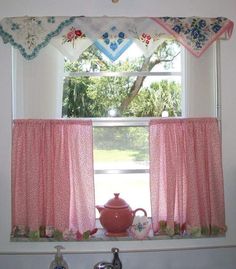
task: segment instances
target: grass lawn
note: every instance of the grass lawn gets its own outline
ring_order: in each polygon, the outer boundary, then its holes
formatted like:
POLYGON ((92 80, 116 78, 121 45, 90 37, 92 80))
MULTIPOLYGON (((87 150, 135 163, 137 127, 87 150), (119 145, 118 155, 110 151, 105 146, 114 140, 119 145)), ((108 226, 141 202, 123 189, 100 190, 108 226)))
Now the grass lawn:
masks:
POLYGON ((99 162, 116 161, 133 161, 137 160, 137 156, 141 153, 139 151, 125 150, 101 150, 95 149, 94 152, 94 159, 99 162))

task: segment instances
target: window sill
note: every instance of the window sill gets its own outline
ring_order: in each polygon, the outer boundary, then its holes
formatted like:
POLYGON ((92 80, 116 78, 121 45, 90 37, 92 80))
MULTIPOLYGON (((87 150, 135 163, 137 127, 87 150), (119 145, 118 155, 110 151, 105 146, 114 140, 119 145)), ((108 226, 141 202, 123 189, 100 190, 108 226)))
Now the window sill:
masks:
POLYGON ((164 235, 160 235, 148 236, 144 239, 137 239, 131 236, 118 237, 114 237, 106 236, 103 229, 99 228, 97 233, 89 238, 87 239, 75 240, 70 240, 51 238, 39 238, 19 237, 12 237, 10 238, 10 242, 102 242, 106 241, 110 242, 115 241, 144 241, 166 240, 179 239, 197 239, 206 238, 204 239, 213 238, 221 238, 226 236, 221 234, 219 235, 212 235, 208 236, 202 235, 198 236, 186 235, 176 235, 172 236, 164 235))

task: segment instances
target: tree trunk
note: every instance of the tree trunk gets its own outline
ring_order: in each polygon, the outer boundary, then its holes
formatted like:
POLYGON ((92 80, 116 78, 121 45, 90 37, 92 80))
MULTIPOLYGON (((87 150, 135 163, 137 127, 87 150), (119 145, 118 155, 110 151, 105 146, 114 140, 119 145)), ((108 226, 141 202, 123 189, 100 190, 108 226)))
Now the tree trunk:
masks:
MULTIPOLYGON (((139 93, 139 91, 141 88, 146 77, 147 76, 138 76, 131 87, 129 95, 123 100, 119 108, 120 114, 122 115, 124 111, 128 108, 129 105, 137 94, 139 93)), ((151 56, 147 58, 146 57, 140 70, 141 72, 146 71, 150 71, 156 64, 160 63, 160 60, 157 60, 153 62, 150 62, 151 56)))
MULTIPOLYGON (((123 100, 119 108, 120 115, 122 115, 127 109, 129 105, 135 97, 139 92, 141 88, 146 77, 146 76, 139 77, 141 76, 139 76, 134 82, 132 86, 131 87, 129 95, 123 100)), ((145 58, 145 59, 142 66, 140 70, 140 72, 147 71, 151 71, 154 66, 161 63, 162 62, 170 62, 174 60, 174 58, 178 56, 180 52, 179 52, 170 59, 157 59, 154 61, 150 61, 151 57, 145 58)))

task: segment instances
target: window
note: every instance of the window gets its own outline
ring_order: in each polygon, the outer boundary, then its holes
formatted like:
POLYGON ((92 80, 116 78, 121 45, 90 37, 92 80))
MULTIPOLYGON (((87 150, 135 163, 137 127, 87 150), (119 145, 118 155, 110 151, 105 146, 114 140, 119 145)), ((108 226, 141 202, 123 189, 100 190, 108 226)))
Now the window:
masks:
MULTIPOLYGON (((81 61, 71 65, 72 69, 74 68, 74 70, 66 70, 71 72, 66 76, 68 77, 65 81, 65 90, 69 91, 64 96, 63 111, 63 115, 69 117, 76 115, 76 117, 93 117, 94 127, 94 135, 95 133, 102 134, 103 141, 98 139, 97 138, 97 134, 94 137, 94 144, 100 143, 103 147, 109 139, 103 139, 108 137, 111 133, 116 134, 112 136, 113 141, 115 141, 114 137, 118 136, 118 141, 120 141, 120 134, 123 129, 125 134, 130 133, 128 134, 135 133, 137 136, 140 132, 144 132, 145 127, 147 123, 146 120, 150 118, 155 111, 155 116, 161 116, 159 115, 168 116, 175 116, 179 114, 178 105, 174 104, 170 107, 168 102, 177 99, 171 98, 167 98, 170 96, 165 94, 161 95, 150 94, 150 88, 152 88, 154 93, 157 91, 166 93, 164 89, 169 87, 170 85, 169 81, 163 83, 157 82, 153 83, 153 81, 146 83, 149 78, 159 77, 164 74, 166 79, 168 74, 173 77, 181 75, 181 83, 184 77, 189 84, 197 84, 194 86, 202 90, 202 87, 198 85, 201 83, 201 82, 206 85, 205 80, 206 77, 209 78, 213 73, 213 67, 210 73, 205 64, 209 58, 212 59, 210 53, 205 58, 204 56, 203 61, 199 61, 200 65, 195 65, 195 61, 189 61, 183 62, 187 70, 186 77, 182 76, 182 71, 171 71, 171 66, 167 67, 167 66, 170 61, 174 62, 174 60, 178 58, 179 54, 173 55, 173 59, 168 59, 162 58, 166 63, 163 68, 169 68, 169 71, 164 70, 157 70, 146 68, 147 69, 141 67, 145 67, 145 62, 148 66, 148 64, 144 58, 140 57, 139 61, 135 59, 135 63, 133 66, 131 60, 126 60, 127 68, 123 71, 123 65, 116 63, 112 65, 113 67, 117 64, 121 69, 109 71, 105 68, 110 64, 103 64, 105 58, 104 56, 100 57, 98 56, 97 60, 93 62, 93 57, 88 53, 85 58, 85 61, 81 61), (191 78, 191 74, 195 73, 196 68, 199 71, 204 70, 205 74, 207 70, 207 76, 203 76, 198 76, 198 79, 195 79, 195 74, 191 78), (142 98, 151 97, 160 97, 153 100, 158 102, 151 102, 147 105, 142 98), (95 101, 99 98, 107 105, 97 106, 95 101), (117 96, 111 107, 111 96, 117 96), (102 91, 99 89, 104 89, 106 93, 105 96, 100 96, 102 91), (83 93, 81 96, 77 95, 78 89, 83 93), (138 92, 136 91, 131 92, 130 89, 136 90, 138 89, 139 94, 134 94, 138 92), (161 100, 162 106, 155 105, 161 100), (80 104, 78 107, 77 103, 78 97, 80 100, 80 104), (106 117, 109 116, 109 119, 104 119, 100 117, 106 117), (130 63, 133 68, 129 69, 130 63), (79 69, 80 67, 84 67, 84 69, 79 69), (121 88, 122 92, 118 92, 121 88), (88 101, 86 106, 85 104, 87 100, 88 101), (90 92, 87 92, 89 88, 90 92), (117 95, 113 94, 117 92, 117 95), (206 67, 204 68, 198 68, 201 67, 206 67), (118 122, 120 119, 121 123, 118 122)), ((30 90, 30 97, 28 97, 28 94, 22 95, 21 102, 19 107, 26 110, 22 112, 23 117, 31 117, 35 118, 39 117, 41 118, 40 112, 44 111, 44 105, 46 106, 51 106, 51 102, 52 100, 56 103, 53 95, 48 98, 46 97, 43 101, 40 97, 44 95, 46 92, 51 94, 51 91, 48 91, 46 87, 43 94, 39 89, 45 87, 40 83, 48 80, 46 84, 49 84, 48 81, 50 82, 51 75, 45 74, 46 69, 42 68, 42 61, 41 64, 41 68, 36 69, 31 67, 35 65, 36 67, 40 63, 41 59, 41 55, 37 60, 37 61, 29 65, 22 62, 22 69, 16 70, 15 71, 17 77, 19 70, 23 71, 22 73, 25 77, 20 81, 21 83, 16 82, 16 86, 23 89, 22 93, 26 90, 30 90), (38 107, 35 107, 34 105, 34 101, 38 101, 38 107), (30 76, 33 72, 34 76, 30 76), (40 100, 43 105, 40 105, 40 100), (34 89, 38 89, 35 92, 34 89), (39 112, 36 110, 39 108, 39 112), (31 113, 35 111, 37 113, 31 113), (42 111, 40 109, 43 108, 42 111)), ((95 152, 96 163, 95 168, 95 175, 101 175, 103 179, 108 175, 108 179, 110 182, 110 176, 117 175, 119 181, 121 175, 134 174, 134 171, 139 173, 135 173, 135 179, 137 179, 137 175, 141 175, 142 179, 147 182, 144 175, 150 168, 150 174, 152 174, 152 166, 148 167, 132 168, 130 173, 127 169, 121 167, 121 169, 107 168, 109 167, 102 168, 97 161, 102 160, 101 155, 97 158, 96 155, 100 155, 95 152)), ((194 97, 196 96, 185 95, 184 98, 191 96, 187 100, 187 102, 182 104, 182 108, 187 108, 184 104, 188 103, 188 112, 189 110, 195 102, 195 107, 200 108, 198 101, 194 97), (189 102, 190 99, 193 102, 189 102)), ((144 164, 149 162, 144 150, 143 159, 140 159, 139 152, 134 154, 134 151, 130 156, 138 156, 138 160, 144 162, 144 164)), ((53 65, 53 68, 49 67, 54 74, 58 75, 57 70, 59 64, 52 61, 53 65)), ((129 135, 128 137, 132 137, 131 142, 133 143, 131 149, 133 151, 135 148, 134 140, 138 139, 133 136, 129 135)), ((205 105, 206 103, 209 108, 209 104, 206 100, 206 93, 203 89, 205 105)), ((50 62, 51 58, 47 56, 53 56, 51 55, 47 55, 46 60, 46 65, 50 62)), ((19 116, 17 109, 14 113, 14 118, 20 117, 19 116)), ((45 118, 51 117, 49 112, 44 114, 45 118)), ((187 89, 188 95, 193 87, 188 87, 187 89)), ((209 230, 204 227, 204 234, 207 234, 209 230)), ((69 120, 62 120, 63 124, 69 122, 69 120)), ((160 156, 159 160, 167 160, 164 155, 163 159, 160 156)), ((217 234, 216 230, 223 227, 218 226, 214 232, 216 234, 217 234)), ((51 87, 56 93, 57 87, 51 87)), ((183 109, 179 115, 185 115, 183 109)), ((175 227, 175 222, 171 228, 179 228, 179 226, 175 227)), ((187 113, 188 116, 192 116, 193 113, 187 113)), ((99 182, 98 185, 101 185, 101 179, 98 179, 99 182)), ((205 116, 209 113, 201 112, 205 116)), ((158 150, 161 145, 156 144, 158 150)), ((92 169, 87 169, 87 171, 93 172, 92 169)), ((152 209, 152 218, 155 213, 152 209)), ((99 152, 103 150, 102 148, 98 148, 99 152)), ((157 226, 159 225, 158 221, 154 224, 157 226)), ((180 120, 173 119, 172 118, 173 122, 180 120)), ((127 145, 127 137, 124 144, 127 145)), ((59 82, 53 78, 54 82, 59 82)), ((35 154, 32 156, 37 156, 40 154, 35 154)), ((152 60, 155 62, 155 56, 152 60)), ((62 99, 63 98, 58 98, 57 101, 62 99)), ((78 160, 78 158, 74 158, 73 160, 78 160)), ((71 173, 75 175, 80 173, 71 173)), ((94 206, 91 206, 92 210, 94 209, 94 206)), ((160 220, 160 218, 156 218, 156 220, 160 220)), ((170 235, 174 234, 170 231, 170 235)), ((196 233, 199 234, 199 229, 196 233)), ((73 196, 77 198, 76 194, 73 196)), ((162 121, 163 122, 167 122, 166 120, 162 121)), ((113 143, 112 146, 117 144, 113 143)), ((202 105, 202 99, 200 103, 202 105)), ((18 106, 20 104, 16 102, 18 106)), ((15 105, 14 108, 18 108, 15 105)), ((76 139, 70 139, 73 141, 76 139)), ((125 157, 121 157, 122 160, 125 157)), ((172 186, 169 183, 168 186, 172 186)), ((131 206, 134 208, 137 206, 131 206)), ((32 236, 36 236, 33 233, 32 236)), ((171 84, 173 87, 174 83, 171 84)), ((52 115, 55 117, 56 114, 52 115)), ((24 164, 19 166, 22 167, 24 164)), ((61 93, 63 91, 58 91, 61 93)), ((156 232, 159 228, 158 226, 156 232)), ((185 58, 188 60, 188 57, 185 58)), ((112 150, 109 151, 112 153, 112 150)), ((92 218, 95 220, 95 217, 92 218)), ((54 60, 56 60, 56 56, 54 60)), ((64 152, 63 150, 60 152, 64 152)), ((92 203, 94 205, 93 200, 92 203)), ((193 222, 190 224, 194 224, 193 222)), ((200 225, 200 229, 202 228, 200 225)), ((181 158, 180 161, 181 164, 181 158)))
POLYGON ((62 115, 68 117, 105 117, 109 116, 132 117, 138 117, 161 116, 163 110, 167 110, 170 116, 181 116, 182 108, 181 98, 182 94, 181 88, 182 80, 181 51, 180 45, 173 41, 165 42, 157 48, 157 49, 150 57, 146 58, 143 56, 137 45, 133 44, 116 62, 112 63, 93 46, 86 50, 76 62, 65 61, 65 72, 63 104, 62 115))
POLYGON ((183 70, 181 61, 183 52, 179 44, 172 41, 166 41, 148 58, 143 58, 141 50, 134 44, 116 62, 112 63, 94 47, 87 49, 76 62, 65 61, 65 72, 62 113, 64 117, 88 117, 93 118, 95 195, 97 205, 105 204, 107 200, 113 197, 113 193, 119 193, 122 198, 126 200, 132 209, 139 208, 144 208, 151 217, 150 201, 149 166, 148 119, 154 116, 158 117, 165 116, 173 117, 182 115, 182 100, 183 88, 182 84, 183 70))
POLYGON ((123 126, 118 126, 113 122, 111 127, 106 127, 104 122, 102 127, 94 127, 94 160, 95 184, 96 204, 101 205, 105 204, 109 198, 113 198, 113 193, 120 193, 120 197, 126 200, 132 209, 143 208, 147 211, 148 216, 150 216, 150 204, 149 171, 149 159, 148 154, 149 150, 148 145, 148 130, 147 126, 141 126, 140 122, 123 122, 123 126))
MULTIPOLYGON (((116 62, 112 64, 102 56, 93 63, 94 57, 87 50, 85 60, 72 63, 68 62, 49 46, 35 62, 25 62, 17 58, 22 65, 17 65, 16 76, 20 77, 21 83, 17 83, 14 118, 57 118, 62 116, 56 113, 60 110, 52 108, 51 103, 59 100, 63 101, 62 109, 64 117, 79 117, 92 118, 94 130, 95 166, 96 205, 104 204, 115 192, 108 186, 113 186, 115 181, 119 187, 114 187, 121 195, 133 208, 143 207, 149 216, 151 211, 149 194, 149 169, 151 174, 151 165, 149 168, 149 154, 148 143, 144 144, 143 148, 137 148, 142 144, 135 143, 142 136, 142 141, 147 141, 147 123, 152 115, 159 117, 164 112, 168 112, 170 116, 186 115, 191 116, 207 116, 214 115, 211 109, 213 100, 210 108, 208 100, 213 99, 211 94, 214 87, 212 80, 215 68, 208 69, 214 61, 214 47, 206 52, 203 58, 197 60, 182 50, 182 55, 177 51, 176 57, 172 57, 173 61, 163 61, 161 70, 140 71, 140 67, 145 59, 141 56, 133 62, 123 55, 122 63, 116 62), (130 160, 134 166, 128 169, 120 163, 114 161, 116 167, 108 167, 108 161, 102 161, 104 157, 104 148, 109 141, 108 136, 113 133, 112 142, 125 141, 125 146, 129 146, 127 138, 131 138, 129 151, 118 147, 121 160, 130 160), (125 109, 121 110, 119 105, 128 97, 130 97, 129 91, 137 78, 146 78, 141 81, 143 87, 139 87, 139 92, 125 109), (153 88, 153 92, 166 93, 154 96, 153 101, 149 103, 141 98, 150 97, 148 88, 153 88), (58 81, 63 78, 62 72, 65 65, 64 94, 63 98, 59 98, 62 93, 58 81), (129 186, 129 191, 125 193, 121 183, 123 179, 129 186), (53 70, 52 75, 48 76, 48 69, 53 70), (186 91, 183 90, 185 85, 182 81, 187 83, 186 91), (151 83, 145 84, 147 79, 151 79, 151 83), (174 67, 176 62, 181 64, 177 65, 179 69, 174 67), (108 71, 107 67, 111 67, 112 71, 108 71), (140 199, 141 195, 147 200, 140 199), (182 102, 182 94, 184 98, 185 102, 182 102), (186 57, 183 62, 183 53, 186 57), (24 77, 19 71, 23 71, 24 77), (181 87, 175 87, 181 83, 181 87), (104 89, 105 95, 101 95, 104 89), (170 89, 170 95, 166 94, 170 89), (17 99, 18 95, 23 99, 17 99), (178 92, 177 96, 172 94, 178 92), (42 76, 46 80, 41 80, 42 76), (82 91, 82 95, 77 94, 82 91), (116 97, 113 101, 111 97, 116 97), (180 102, 170 102, 174 100, 180 102), (170 79, 177 77, 172 81, 170 79), (198 90, 196 95, 196 87, 198 90)), ((121 146, 114 143, 110 143, 113 147, 106 149, 106 160, 117 150, 114 146, 121 146)), ((165 225, 156 222, 156 232, 160 226, 166 231, 165 225)), ((94 211, 94 203, 90 199, 91 207, 94 211)), ((213 233, 218 233, 218 226, 213 233)), ((39 235, 32 232, 33 237, 39 235)), ((205 234, 210 230, 205 229, 205 234)), ((95 214, 92 219, 95 220, 95 214)))

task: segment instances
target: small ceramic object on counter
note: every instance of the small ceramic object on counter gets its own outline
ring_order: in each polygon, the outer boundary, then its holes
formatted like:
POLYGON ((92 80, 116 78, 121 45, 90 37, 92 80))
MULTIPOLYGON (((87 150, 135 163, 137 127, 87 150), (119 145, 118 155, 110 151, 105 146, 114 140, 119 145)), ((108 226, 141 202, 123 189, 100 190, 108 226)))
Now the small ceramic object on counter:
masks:
POLYGON ((106 230, 106 235, 109 236, 117 237, 122 236, 127 236, 128 234, 127 229, 132 225, 133 221, 134 218, 137 211, 142 211, 146 215, 147 215, 145 210, 141 208, 137 208, 136 210, 132 210, 125 200, 119 197, 119 193, 114 193, 114 198, 110 199, 104 206, 96 206, 100 214, 100 220, 101 224, 106 230))
POLYGON ((130 228, 130 233, 133 238, 141 240, 147 238, 148 234, 149 235, 151 228, 151 223, 150 223, 148 218, 147 215, 143 215, 145 216, 135 216, 133 222, 132 226, 130 228))

